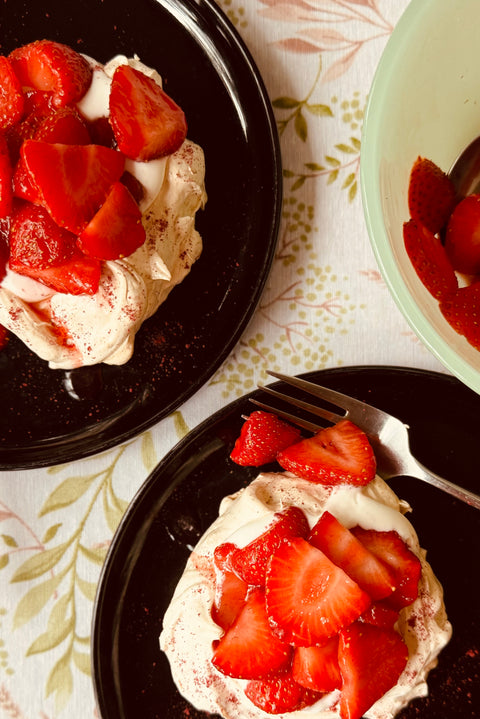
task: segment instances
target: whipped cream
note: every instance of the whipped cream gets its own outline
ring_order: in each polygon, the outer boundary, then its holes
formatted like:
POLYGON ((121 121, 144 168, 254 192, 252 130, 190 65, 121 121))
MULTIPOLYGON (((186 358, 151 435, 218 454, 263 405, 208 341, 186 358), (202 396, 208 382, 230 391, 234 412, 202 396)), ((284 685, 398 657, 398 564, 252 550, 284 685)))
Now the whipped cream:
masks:
MULTIPOLYGON (((126 161, 125 168, 142 183, 145 192, 140 205, 146 236, 145 243, 127 258, 103 262, 99 288, 95 295, 73 295, 55 292, 36 281, 8 270, 0 286, 0 323, 14 333, 52 368, 68 369, 100 363, 120 365, 128 361, 133 354, 135 335, 144 321, 158 310, 172 289, 183 280, 202 252, 202 240, 195 226, 195 214, 206 203, 204 154, 201 148, 187 139, 174 154, 147 162, 126 161)), ((155 70, 148 68, 136 58, 117 56, 103 67, 89 58, 93 66, 92 84, 78 105, 79 111, 89 120, 107 116, 111 78, 118 65, 127 63, 151 76, 161 85, 161 78, 155 70)))
MULTIPOLYGON (((437 663, 437 656, 450 639, 451 627, 444 608, 442 588, 426 559, 426 553, 420 546, 415 530, 404 514, 411 509, 378 477, 365 487, 327 487, 298 478, 289 473, 262 473, 247 488, 223 499, 217 519, 202 537, 190 556, 164 617, 159 645, 169 659, 173 679, 182 695, 199 710, 219 714, 226 719, 265 719, 270 716, 253 705, 244 694, 245 680, 230 678, 217 671, 211 662, 212 642, 224 633, 211 617, 215 588, 213 553, 216 546, 227 541, 244 546, 262 531, 272 520, 274 513, 293 505, 303 509, 311 528, 327 509, 347 528, 359 525, 366 529, 384 531, 395 530, 420 559, 422 568, 418 599, 401 611, 397 625, 409 649, 409 660, 396 685, 377 701, 365 715, 366 719, 391 719, 414 698, 428 695, 427 674, 437 663)), ((275 716, 286 719, 338 719, 338 690, 324 696, 315 704, 301 710, 275 716)))

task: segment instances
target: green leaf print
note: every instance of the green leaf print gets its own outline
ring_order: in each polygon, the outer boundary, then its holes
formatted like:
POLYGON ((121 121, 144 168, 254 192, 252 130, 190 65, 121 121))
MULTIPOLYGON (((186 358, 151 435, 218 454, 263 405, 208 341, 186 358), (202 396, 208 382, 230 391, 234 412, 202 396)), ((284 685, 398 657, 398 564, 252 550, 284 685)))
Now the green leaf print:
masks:
MULTIPOLYGON (((89 646, 89 637, 78 637, 76 624, 80 615, 76 604, 81 601, 94 602, 97 584, 82 577, 80 573, 80 564, 83 570, 85 560, 97 568, 103 564, 108 548, 109 540, 88 547, 83 540, 85 526, 94 512, 102 512, 109 531, 113 534, 124 513, 127 502, 117 495, 114 485, 114 472, 128 445, 122 446, 104 455, 107 465, 104 469, 85 476, 67 476, 48 496, 39 513, 40 517, 55 513, 59 514, 80 500, 76 526, 71 527, 60 520, 53 523, 45 530, 43 544, 38 540, 38 551, 22 563, 13 574, 12 582, 34 582, 18 603, 13 620, 14 629, 22 626, 48 609, 49 613, 44 630, 33 641, 27 651, 27 656, 47 653, 61 646, 65 648, 60 659, 56 660, 47 680, 46 691, 47 696, 54 695, 58 713, 66 705, 73 690, 72 663, 86 675, 90 673, 88 652, 84 648, 89 646), (58 544, 45 549, 45 544, 57 540, 58 544)), ((153 458, 146 439, 147 455, 153 458)), ((11 547, 12 542, 4 537, 4 542, 11 547)), ((69 465, 62 465, 62 471, 68 471, 69 465)))
POLYGON ((70 545, 70 542, 64 542, 58 546, 50 549, 45 550, 38 554, 26 560, 17 570, 10 581, 14 582, 18 582, 30 580, 37 578, 41 576, 51 569, 58 563, 65 553, 70 545))
POLYGON ((97 477, 94 474, 86 477, 79 476, 69 477, 56 488, 47 499, 39 513, 40 517, 57 510, 69 506, 74 503, 87 492, 90 487, 97 477))

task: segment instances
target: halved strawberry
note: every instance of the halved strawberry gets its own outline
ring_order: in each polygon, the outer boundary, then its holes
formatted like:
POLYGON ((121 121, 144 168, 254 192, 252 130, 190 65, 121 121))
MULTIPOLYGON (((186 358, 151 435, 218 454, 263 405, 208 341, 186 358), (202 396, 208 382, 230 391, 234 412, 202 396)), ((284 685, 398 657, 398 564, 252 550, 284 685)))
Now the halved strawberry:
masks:
POLYGON ((236 463, 243 466, 259 466, 274 462, 278 453, 300 439, 300 430, 284 421, 274 414, 263 411, 254 411, 242 425, 240 434, 229 457, 236 463))
POLYGON ((444 298, 440 303, 440 309, 447 322, 461 335, 463 335, 472 346, 480 350, 480 282, 476 282, 468 286, 459 288, 453 293, 444 298))
POLYGON ((187 125, 183 111, 163 90, 154 80, 143 73, 127 65, 121 65, 116 69, 112 81, 109 102, 109 119, 120 151, 130 158, 145 161, 172 153, 178 149, 185 139, 187 131, 187 125))
POLYGON ((34 270, 43 269, 61 264, 71 259, 76 251, 76 236, 56 224, 45 209, 37 205, 28 202, 20 204, 13 213, 10 230, 10 258, 9 262, 11 269, 25 275, 24 269, 34 270))
POLYGON ((26 140, 21 149, 21 157, 30 176, 30 180, 38 193, 38 202, 46 208, 57 224, 77 234, 81 232, 104 202, 111 187, 122 176, 125 159, 121 153, 98 145, 79 145, 57 144, 34 140, 26 140))
POLYGON ((10 60, 6 57, 0 55, 0 129, 4 130, 14 125, 20 121, 23 115, 25 103, 21 85, 15 73, 10 60))
POLYGON ((480 194, 473 194, 464 198, 454 209, 448 222, 445 237, 445 249, 448 257, 454 269, 464 274, 480 274, 480 194))
POLYGON ((294 679, 290 674, 284 674, 271 679, 249 681, 245 689, 245 694, 255 706, 268 714, 281 714, 291 712, 300 708, 304 694, 304 690, 294 679))
POLYGON ((0 219, 5 219, 11 214, 12 210, 13 189, 12 188, 12 169, 7 141, 3 133, 0 131, 0 219))
POLYGON ((255 589, 250 593, 244 606, 234 622, 225 633, 220 640, 214 643, 212 662, 219 671, 228 676, 245 679, 260 679, 269 678, 277 672, 284 670, 290 665, 293 648, 273 635, 268 622, 265 606, 265 595, 263 590, 255 589))
POLYGON ((418 584, 421 574, 421 564, 419 559, 409 548, 397 532, 393 531, 379 531, 371 529, 367 530, 359 526, 352 528, 352 532, 366 548, 389 567, 393 573, 396 589, 390 596, 383 600, 384 605, 397 610, 412 603, 418 597, 418 584))
POLYGON ((393 629, 399 617, 399 610, 393 609, 387 606, 382 602, 373 602, 362 614, 358 620, 380 627, 393 629))
POLYGON ((80 234, 78 240, 79 247, 86 255, 104 260, 113 260, 130 255, 144 243, 146 234, 142 221, 142 214, 136 202, 129 191, 123 183, 117 181, 111 186, 105 201, 80 234))
POLYGON ((322 430, 315 435, 290 446, 277 455, 277 460, 282 467, 298 476, 311 481, 327 485, 348 484, 359 486, 368 484, 375 477, 376 465, 374 453, 365 433, 348 420, 342 420, 335 425, 322 430))
POLYGON ((343 569, 348 575, 352 579, 375 600, 384 598, 392 593, 395 588, 393 572, 373 554, 346 528, 329 512, 325 511, 315 525, 312 530, 308 540, 312 545, 323 551, 332 562, 343 569))
POLYGON ((371 602, 370 597, 340 568, 335 565, 320 551, 301 538, 294 538, 283 542, 272 556, 267 569, 265 590, 268 616, 273 631, 284 641, 299 646, 309 646, 321 643, 338 632, 342 628, 358 618, 371 602))
POLYGON ((409 181, 408 196, 408 204, 411 218, 418 221, 434 234, 440 231, 446 223, 455 205, 455 191, 452 181, 438 166, 429 159, 418 157, 412 168, 409 181))
POLYGON ((338 659, 339 636, 335 635, 321 645, 295 648, 292 664, 292 675, 297 682, 304 687, 319 692, 330 692, 341 687, 341 678, 338 659))
POLYGON ((440 300, 455 291, 459 285, 451 262, 440 239, 419 222, 415 220, 411 220, 403 225, 403 233, 405 249, 418 276, 426 288, 436 299, 440 300))
POLYGON ((90 143, 90 136, 87 128, 84 122, 76 110, 71 107, 63 107, 55 110, 44 118, 39 124, 32 138, 46 142, 77 145, 84 145, 90 143))
POLYGON ((340 719, 360 719, 371 706, 396 684, 408 661, 408 650, 403 640, 395 631, 381 628, 359 622, 355 622, 340 632, 339 655, 339 662, 342 679, 342 691, 340 697, 340 719))
POLYGON ((22 86, 52 93, 53 102, 57 106, 62 106, 79 101, 83 96, 90 85, 92 77, 92 68, 85 58, 67 45, 53 41, 44 39, 35 41, 15 49, 9 54, 9 59, 15 72, 22 86))
POLYGON ((266 570, 269 559, 278 547, 286 538, 299 537, 307 538, 309 531, 308 521, 302 510, 297 507, 292 506, 275 514, 269 527, 258 537, 242 548, 235 551, 230 558, 230 565, 232 569, 240 577, 249 584, 264 587, 266 570))
POLYGON ((100 261, 93 258, 84 257, 78 249, 78 254, 73 255, 71 259, 61 264, 41 269, 34 269, 24 266, 15 270, 19 273, 33 278, 57 292, 77 295, 86 294, 91 295, 95 294, 98 290, 101 273, 101 266, 100 261))

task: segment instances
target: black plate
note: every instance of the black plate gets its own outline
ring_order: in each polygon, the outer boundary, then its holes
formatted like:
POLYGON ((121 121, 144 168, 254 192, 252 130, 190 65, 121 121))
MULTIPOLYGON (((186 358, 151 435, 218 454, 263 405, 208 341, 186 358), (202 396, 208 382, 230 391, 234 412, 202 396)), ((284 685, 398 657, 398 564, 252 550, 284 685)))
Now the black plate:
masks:
POLYGON ((138 54, 142 61, 160 70, 166 89, 184 109, 189 123, 189 137, 203 146, 206 155, 208 204, 197 216, 197 225, 204 239, 204 252, 188 277, 138 333, 134 357, 122 368, 103 365, 67 373, 49 368, 14 337, 0 357, 0 380, 3 410, 0 417, 0 469, 40 466, 69 461, 107 448, 134 436, 173 411, 210 378, 237 342, 256 306, 273 258, 281 207, 281 170, 277 131, 268 98, 258 71, 239 36, 215 3, 208 0, 77 0, 70 2, 63 0, 2 0, 0 16, 0 54, 6 54, 17 46, 41 37, 62 41, 103 62, 117 53, 138 54), (80 401, 67 390, 72 382, 80 401))
MULTIPOLYGON (((247 484, 258 471, 235 466, 228 457, 242 422, 241 415, 253 409, 245 397, 225 407, 185 438, 157 467, 134 498, 115 536, 104 567, 97 596, 92 642, 93 672, 98 702, 103 719, 185 719, 206 719, 207 715, 190 707, 176 691, 166 658, 157 645, 163 616, 188 557, 190 549, 216 517, 221 498, 247 484)), ((478 558, 480 550, 480 512, 416 480, 404 478, 391 481, 393 489, 414 506, 412 520, 434 570, 444 587, 447 610, 453 626, 453 638, 442 653, 439 666, 429 675, 430 698, 414 700, 396 719, 477 719, 480 715, 480 623, 478 619, 478 558)), ((480 397, 451 376, 401 368, 362 367, 337 369, 303 375, 320 383, 364 400, 401 418, 411 426, 411 446, 418 459, 439 474, 479 493, 478 448, 480 433, 480 397)))

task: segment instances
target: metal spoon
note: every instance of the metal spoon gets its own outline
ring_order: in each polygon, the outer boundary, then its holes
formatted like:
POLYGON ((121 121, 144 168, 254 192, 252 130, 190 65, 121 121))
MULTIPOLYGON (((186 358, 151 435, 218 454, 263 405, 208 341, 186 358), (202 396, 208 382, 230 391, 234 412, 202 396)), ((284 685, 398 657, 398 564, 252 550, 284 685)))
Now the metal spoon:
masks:
POLYGON ((465 148, 455 160, 447 174, 448 174, 454 185, 459 198, 472 194, 480 193, 480 137, 478 137, 465 148))

